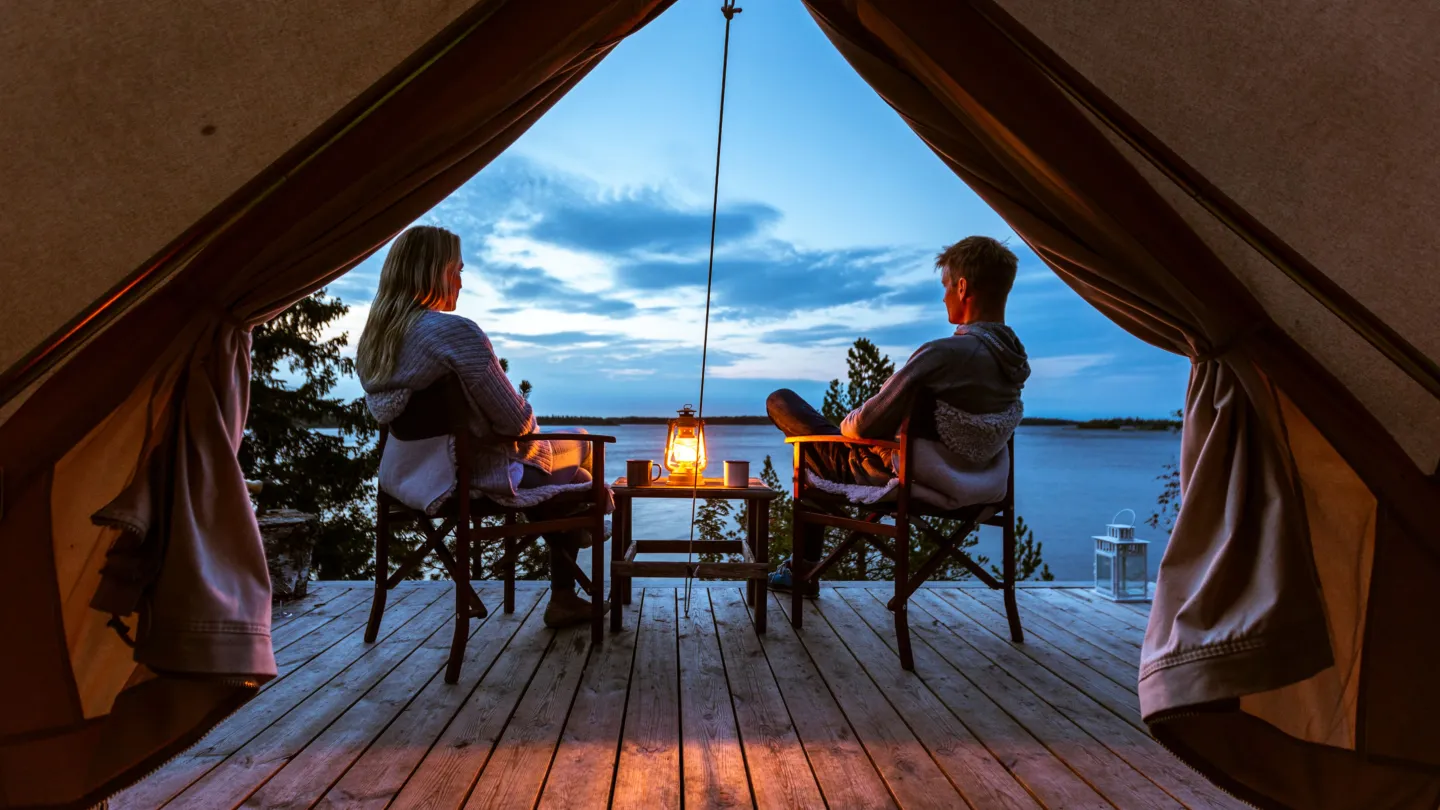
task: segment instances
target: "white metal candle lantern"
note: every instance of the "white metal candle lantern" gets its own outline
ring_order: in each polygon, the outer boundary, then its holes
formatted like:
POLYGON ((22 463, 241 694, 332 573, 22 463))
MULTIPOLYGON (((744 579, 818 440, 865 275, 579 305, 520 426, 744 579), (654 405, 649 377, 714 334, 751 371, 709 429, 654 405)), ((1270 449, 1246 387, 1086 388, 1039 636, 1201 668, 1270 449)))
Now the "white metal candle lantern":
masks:
POLYGON ((1148 600, 1148 562, 1147 557, 1148 541, 1135 539, 1133 523, 1117 523, 1118 515, 1128 512, 1135 518, 1134 510, 1125 509, 1115 515, 1107 526, 1107 534, 1094 536, 1095 546, 1094 576, 1096 593, 1115 602, 1136 602, 1148 600))

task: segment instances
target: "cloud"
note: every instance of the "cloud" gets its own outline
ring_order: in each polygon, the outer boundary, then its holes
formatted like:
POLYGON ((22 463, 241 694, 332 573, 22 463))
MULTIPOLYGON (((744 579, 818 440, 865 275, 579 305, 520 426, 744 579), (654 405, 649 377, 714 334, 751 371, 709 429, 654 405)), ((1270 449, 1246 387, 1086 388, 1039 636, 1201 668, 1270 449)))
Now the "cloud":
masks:
POLYGON ((1087 370, 1105 365, 1116 359, 1111 354, 1077 354, 1042 357, 1030 357, 1029 362, 1032 372, 1031 377, 1027 384, 1050 382, 1076 376, 1087 370))
MULTIPOLYGON (((549 210, 528 232, 532 238, 571 249, 622 255, 639 251, 686 254, 709 248, 711 218, 709 210, 681 209, 655 191, 645 191, 628 197, 566 203, 549 210)), ((751 238, 779 220, 780 211, 760 202, 728 205, 717 213, 716 239, 728 242, 751 238)))
MULTIPOLYGON (((531 380, 548 408, 569 411, 562 398, 575 396, 629 413, 662 412, 665 408, 632 406, 636 402, 692 399, 699 380, 709 236, 709 209, 656 188, 610 188, 507 154, 420 220, 452 229, 461 236, 466 265, 458 313, 481 324, 511 364, 512 376, 531 380)), ((734 413, 759 413, 764 391, 784 384, 808 390, 845 375, 845 354, 856 337, 868 337, 899 365, 919 344, 952 334, 940 301, 942 290, 933 264, 934 248, 902 244, 830 248, 795 244, 774 235, 784 216, 773 204, 741 200, 722 204, 718 226, 707 374, 734 413), (758 391, 758 404, 746 404, 758 391)), ((1021 243, 1014 243, 1021 266, 1007 315, 1033 357, 1026 398, 1061 416, 1073 392, 1090 391, 1096 378, 1177 374, 1164 356, 1124 333, 1065 286, 1021 243)), ((384 248, 329 288, 354 307, 343 323, 355 344, 377 282, 384 248)))

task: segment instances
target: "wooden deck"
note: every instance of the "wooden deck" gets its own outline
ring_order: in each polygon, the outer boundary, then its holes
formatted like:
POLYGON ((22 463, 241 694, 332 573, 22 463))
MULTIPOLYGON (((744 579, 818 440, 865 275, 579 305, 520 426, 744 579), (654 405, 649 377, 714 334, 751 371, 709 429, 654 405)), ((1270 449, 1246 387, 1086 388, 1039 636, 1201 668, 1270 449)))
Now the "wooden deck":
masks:
POLYGON ((403 583, 391 598, 380 640, 369 646, 361 639, 371 591, 364 583, 318 583, 308 599, 277 610, 273 636, 280 677, 193 748, 111 802, 114 808, 305 808, 710 808, 1179 808, 1243 807, 1175 759, 1147 735, 1139 718, 1135 681, 1146 606, 1110 605, 1078 589, 1026 588, 1020 594, 1027 643, 1010 644, 998 594, 967 588, 925 588, 911 602, 916 673, 900 669, 882 586, 825 588, 798 635, 787 623, 788 599, 772 601, 769 634, 756 638, 740 587, 695 587, 688 617, 676 587, 637 589, 623 630, 592 651, 585 627, 557 632, 542 627, 546 590, 522 584, 515 614, 500 614, 498 583, 478 584, 494 614, 474 627, 459 685, 447 686, 441 678, 451 634, 453 591, 446 583, 403 583))

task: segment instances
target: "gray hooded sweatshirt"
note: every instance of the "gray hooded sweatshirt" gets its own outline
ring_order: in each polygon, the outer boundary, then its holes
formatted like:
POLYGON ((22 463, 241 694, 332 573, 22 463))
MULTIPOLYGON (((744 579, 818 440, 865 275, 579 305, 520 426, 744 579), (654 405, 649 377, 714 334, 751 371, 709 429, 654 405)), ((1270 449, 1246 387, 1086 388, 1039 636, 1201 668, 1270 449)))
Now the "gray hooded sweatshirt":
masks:
POLYGON ((1005 446, 1022 416, 1021 391, 1030 374, 1026 351, 1011 328, 999 323, 975 323, 958 326, 954 335, 923 344, 874 396, 850 413, 841 424, 842 434, 854 438, 892 439, 922 393, 936 400, 935 427, 938 441, 917 439, 912 464, 916 480, 939 493, 919 493, 928 500, 949 507, 998 500, 1003 494, 1009 459, 1005 446))

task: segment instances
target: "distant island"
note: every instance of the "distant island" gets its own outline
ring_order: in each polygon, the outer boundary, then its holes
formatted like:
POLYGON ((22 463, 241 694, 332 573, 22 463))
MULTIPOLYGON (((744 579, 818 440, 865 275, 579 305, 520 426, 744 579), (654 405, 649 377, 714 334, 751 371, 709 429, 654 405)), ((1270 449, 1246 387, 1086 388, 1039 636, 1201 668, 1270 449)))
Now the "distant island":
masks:
MULTIPOLYGON (((1055 426, 1086 430, 1161 431, 1178 430, 1182 424, 1179 420, 1167 419, 1145 419, 1132 417, 1080 420, 1039 417, 1027 417, 1022 420, 1022 426, 1055 426)), ((587 425, 608 426, 631 425, 666 425, 670 417, 648 416, 604 417, 568 415, 537 416, 537 423, 544 425, 587 425)), ((709 416, 704 419, 709 425, 770 425, 770 420, 765 416, 709 416)), ((332 429, 338 426, 334 423, 306 423, 302 421, 303 426, 308 428, 332 429)))
MULTIPOLYGON (((1027 417, 1022 420, 1022 426, 1050 426, 1071 427, 1084 430, 1125 430, 1158 431, 1178 430, 1181 426, 1181 421, 1170 419, 1143 419, 1134 417, 1079 420, 1038 417, 1027 417)), ((545 425, 601 425, 608 426, 631 425, 666 425, 670 417, 633 416, 606 417, 565 415, 537 416, 538 423, 545 425)), ((706 416, 705 423, 712 425, 770 425, 770 420, 765 416, 706 416)))

